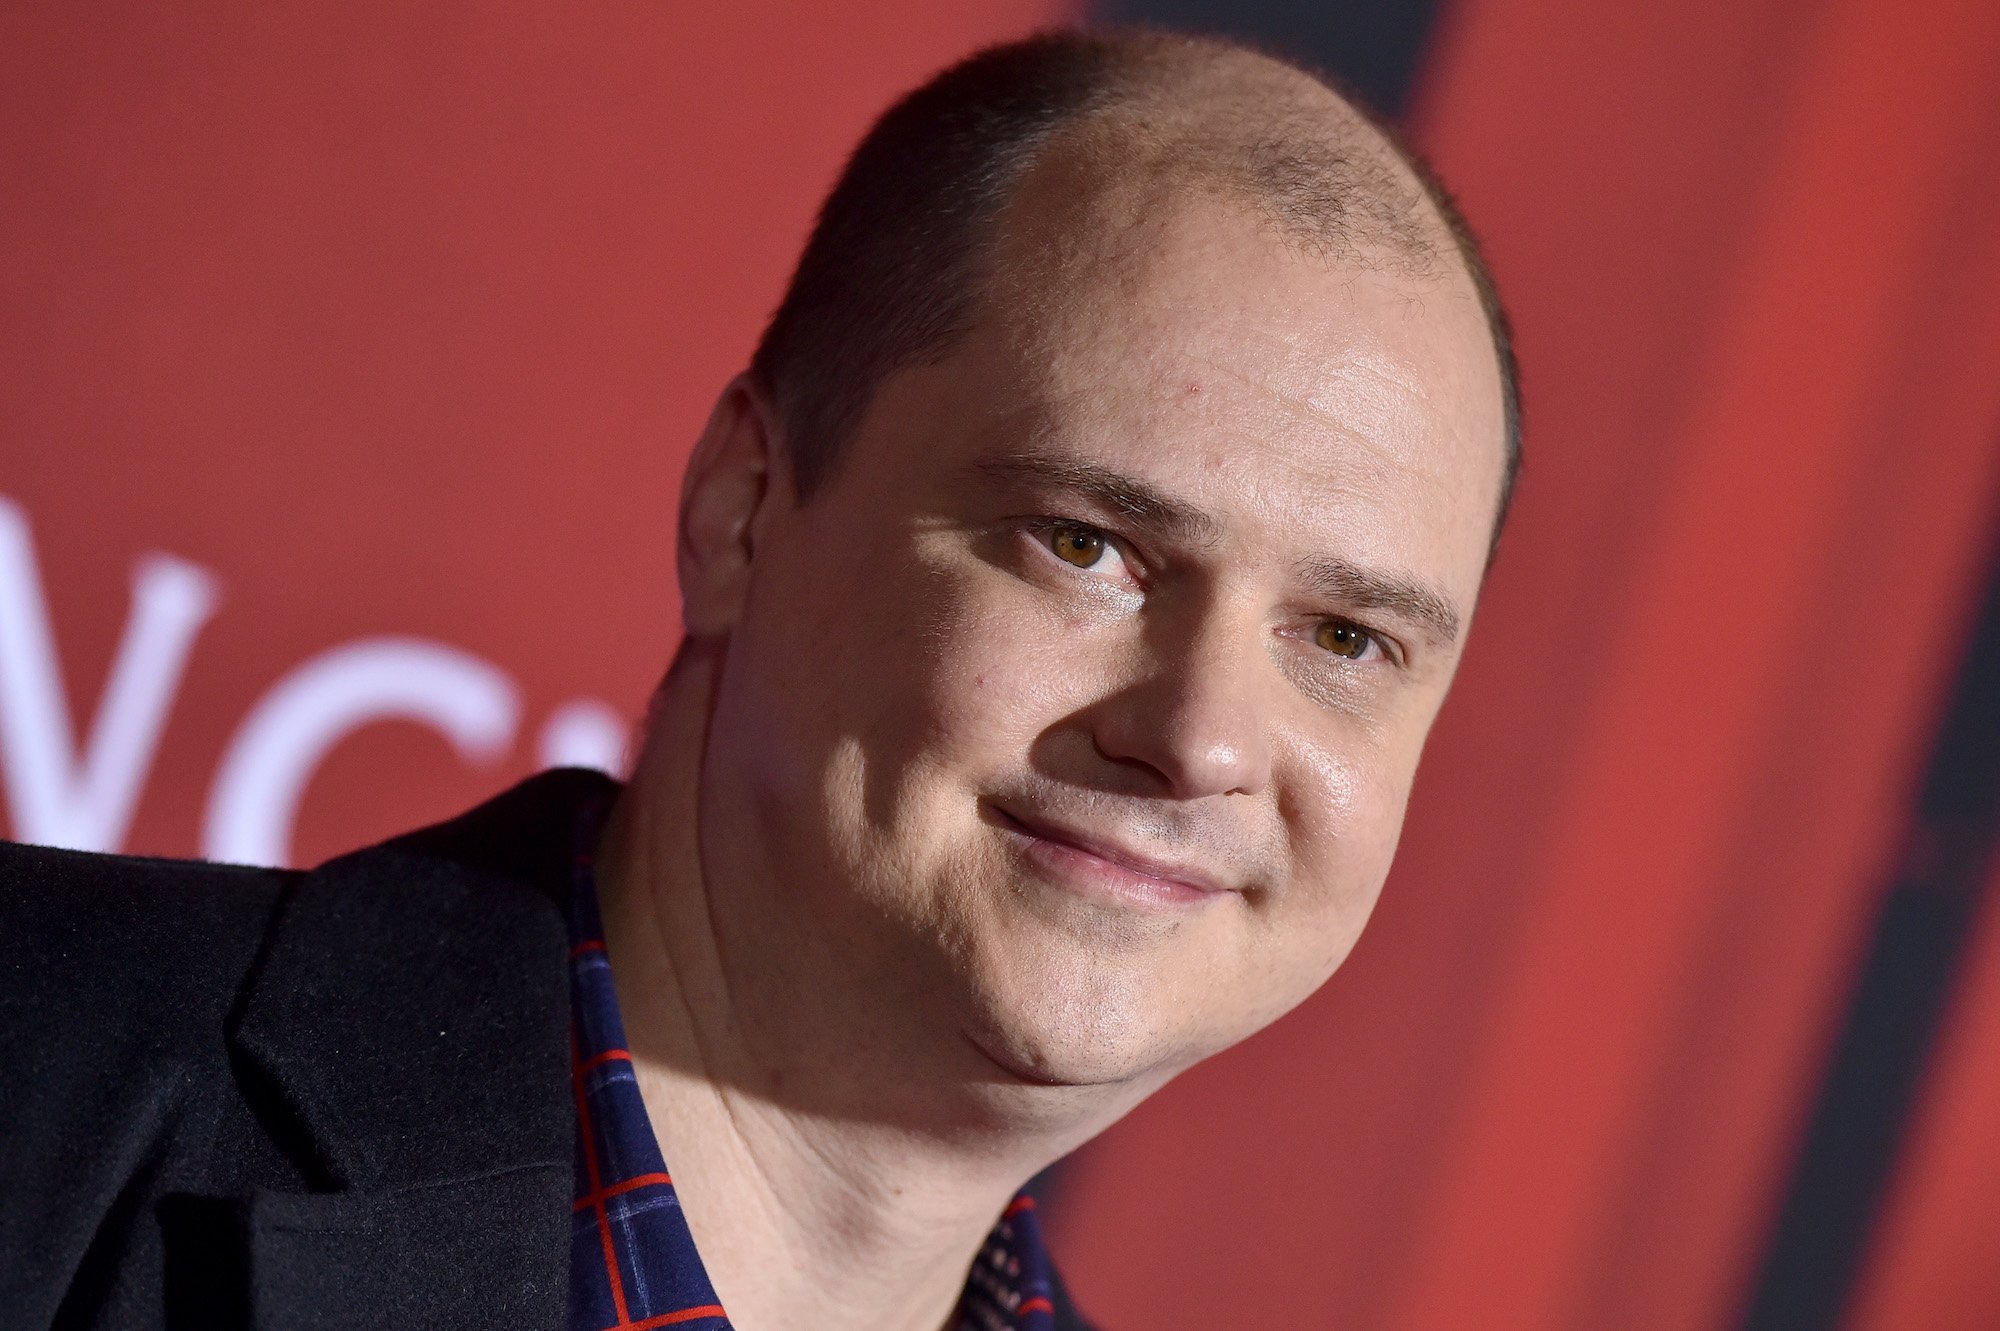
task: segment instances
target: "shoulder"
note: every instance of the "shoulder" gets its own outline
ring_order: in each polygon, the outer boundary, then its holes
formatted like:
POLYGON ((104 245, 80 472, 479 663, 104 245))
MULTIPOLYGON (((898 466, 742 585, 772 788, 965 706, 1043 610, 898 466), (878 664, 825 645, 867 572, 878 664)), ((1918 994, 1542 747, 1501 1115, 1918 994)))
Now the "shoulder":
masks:
POLYGON ((587 802, 614 797, 617 784, 597 772, 559 770, 540 774, 459 818, 329 861, 286 890, 230 1035, 237 1050, 286 1092, 334 1175, 359 1187, 540 1158, 551 1141, 567 1162, 568 1056, 567 932, 563 907, 571 883, 578 820, 587 802))
POLYGON ((303 875, 283 895, 256 978, 259 992, 277 987, 325 995, 330 989, 363 987, 372 1008, 388 995, 408 996, 423 1006, 460 982, 495 978, 551 944, 564 946, 563 903, 569 892, 578 815, 586 801, 614 796, 617 784, 597 772, 561 769, 536 775, 459 817, 336 858, 303 875))
POLYGON ((228 1015, 293 874, 190 862, 136 858, 0 843, 0 1143, 0 1303, 35 1321, 37 1308, 50 1312, 104 1225, 119 1215, 119 1198, 137 1198, 155 1182, 180 1176, 205 1156, 230 1072, 224 1037, 228 1015))
POLYGON ((165 859, 110 855, 0 842, 0 1048, 17 1071, 24 1044, 54 1045, 58 1039, 87 1043, 92 1033, 116 1034, 125 1046, 173 1044, 205 1025, 218 1031, 231 998, 248 970, 286 886, 299 876, 284 871, 165 859))
POLYGON ((59 1201, 62 1208, 104 1198, 142 1161, 167 1159, 166 1144, 195 1131, 230 1075, 225 1028, 293 874, 200 863, 106 855, 0 843, 0 1137, 15 1148, 0 1155, 0 1191, 61 1186, 77 1196, 59 1201))
POLYGON ((562 909, 581 801, 615 794, 606 777, 560 772, 532 779, 462 817, 299 872, 94 854, 0 843, 0 1143, 0 1307, 53 1310, 72 1288, 158 1305, 166 1212, 150 1209, 164 1196, 229 1198, 327 1191, 394 1197, 490 1177, 535 1178, 551 1196, 566 1197, 572 1136, 562 909))
POLYGON ((409 1004, 416 989, 446 989, 479 958, 487 970, 505 969, 525 938, 561 941, 560 897, 571 847, 565 827, 581 800, 615 794, 616 784, 597 773, 558 770, 537 776, 458 818, 353 853, 306 872, 173 859, 100 854, 0 841, 0 1067, 15 1085, 88 1073, 114 1057, 128 1076, 145 1068, 169 1076, 182 1054, 213 1065, 221 1054, 225 1029, 271 980, 297 982, 323 1003, 338 1004, 348 995, 409 1004))

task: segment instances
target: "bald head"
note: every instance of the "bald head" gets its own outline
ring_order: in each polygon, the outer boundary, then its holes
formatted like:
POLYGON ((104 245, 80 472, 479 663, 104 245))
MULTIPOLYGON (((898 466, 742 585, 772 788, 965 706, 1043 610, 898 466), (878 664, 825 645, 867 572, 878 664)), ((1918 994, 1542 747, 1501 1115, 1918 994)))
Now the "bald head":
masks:
MULTIPOLYGON (((1055 33, 988 49, 943 72, 887 111, 859 146, 823 209, 788 291, 753 358, 752 375, 778 410, 799 493, 808 497, 836 468, 841 447, 884 377, 900 369, 941 360, 964 339, 992 285, 1004 235, 1025 217, 1068 217, 1050 230, 1041 260, 1059 269, 1085 254, 1178 197, 1202 193, 1247 208, 1292 248, 1334 264, 1393 269, 1402 275, 1472 285, 1492 327, 1504 398, 1507 462, 1495 533, 1506 510, 1520 451, 1513 366, 1505 321, 1473 241, 1440 186, 1383 126, 1315 74, 1228 42, 1150 32, 1055 33)), ((1010 298, 1022 298, 1025 286, 1009 282, 1010 298)))
POLYGON ((1044 175, 1059 175, 1079 208, 1124 200, 1162 201, 1183 193, 1206 194, 1249 207, 1292 245, 1327 260, 1433 271, 1456 249, 1449 224, 1428 196, 1418 172, 1377 123, 1317 77, 1262 54, 1213 40, 1142 33, 1107 41, 1115 59, 1094 101, 1045 138, 1017 189, 1044 175))

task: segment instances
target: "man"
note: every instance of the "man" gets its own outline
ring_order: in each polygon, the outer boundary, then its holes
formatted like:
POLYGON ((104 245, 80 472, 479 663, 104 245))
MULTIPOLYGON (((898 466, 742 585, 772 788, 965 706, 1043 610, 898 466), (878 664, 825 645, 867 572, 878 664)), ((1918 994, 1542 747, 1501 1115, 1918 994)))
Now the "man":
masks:
POLYGON ((1189 1065, 1257 1030, 1311 993, 1353 946, 1388 868, 1421 744, 1454 673, 1515 470, 1512 366, 1490 287, 1448 205, 1382 132, 1313 77, 1233 46, 1154 35, 1064 35, 985 51, 895 106, 856 151, 749 371, 726 388, 688 464, 678 544, 686 641, 654 701, 631 783, 546 774, 457 821, 296 874, 15 849, 0 859, 5 904, 0 1305, 9 1326, 978 1328, 1076 1326, 1021 1186, 1189 1065))

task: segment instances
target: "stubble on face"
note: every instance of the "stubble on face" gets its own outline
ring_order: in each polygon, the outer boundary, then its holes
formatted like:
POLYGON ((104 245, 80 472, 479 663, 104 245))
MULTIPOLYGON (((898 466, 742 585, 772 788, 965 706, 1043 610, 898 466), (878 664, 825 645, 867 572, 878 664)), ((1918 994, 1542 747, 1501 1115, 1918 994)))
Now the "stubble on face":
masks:
POLYGON ((711 872, 764 886, 748 897, 807 970, 825 971, 824 1002, 877 1029, 892 1067, 935 1043, 1002 1080, 1146 1089, 1269 1022, 1315 989, 1352 947, 1385 876, 1423 737, 1448 685, 1479 582, 1499 470, 1498 373, 1470 285, 1327 262, 1289 250, 1244 206, 1196 194, 1098 190, 1079 208, 1059 165, 1023 187, 1004 232, 984 317, 949 359, 889 376, 857 430, 832 484, 771 527, 714 721, 702 803, 711 872), (1379 577, 1348 597, 1365 600, 1398 577, 1456 612, 1451 642, 1376 605, 1335 604, 1298 570, 1315 558, 1379 577), (1076 843, 1207 877, 1212 894, 1161 902, 1067 854, 1076 843), (1312 635, 1331 616, 1351 616, 1397 649, 1365 662, 1332 657, 1312 635), (1061 531, 1104 534, 1121 577, 1065 562, 1061 531), (1160 495, 1206 520, 1202 533, 1160 531, 1142 501, 1160 495), (1138 481, 1130 503, 1080 478, 1138 481))

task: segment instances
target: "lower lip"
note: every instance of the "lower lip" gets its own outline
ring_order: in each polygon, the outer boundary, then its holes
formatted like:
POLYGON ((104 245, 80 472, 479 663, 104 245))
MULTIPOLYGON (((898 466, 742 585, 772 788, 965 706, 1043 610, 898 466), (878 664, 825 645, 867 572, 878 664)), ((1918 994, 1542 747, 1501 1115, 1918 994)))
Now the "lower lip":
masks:
POLYGON ((1024 856, 1054 882, 1085 895, 1107 897, 1123 903, 1160 909, 1181 910, 1196 909, 1226 894, 1179 881, 1148 875, 1066 843, 1043 838, 1010 819, 1009 831, 1019 844, 1024 856))

